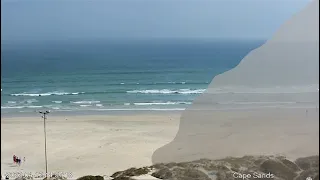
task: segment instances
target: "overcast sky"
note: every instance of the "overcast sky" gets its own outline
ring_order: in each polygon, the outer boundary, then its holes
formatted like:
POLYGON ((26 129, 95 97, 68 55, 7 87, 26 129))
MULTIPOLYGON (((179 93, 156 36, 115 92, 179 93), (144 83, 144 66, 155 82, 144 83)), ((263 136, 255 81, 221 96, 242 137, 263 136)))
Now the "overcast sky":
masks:
POLYGON ((89 0, 1 0, 1 41, 44 40, 75 39, 114 38, 244 38, 265 39, 269 38, 282 23, 303 8, 311 0, 89 0))

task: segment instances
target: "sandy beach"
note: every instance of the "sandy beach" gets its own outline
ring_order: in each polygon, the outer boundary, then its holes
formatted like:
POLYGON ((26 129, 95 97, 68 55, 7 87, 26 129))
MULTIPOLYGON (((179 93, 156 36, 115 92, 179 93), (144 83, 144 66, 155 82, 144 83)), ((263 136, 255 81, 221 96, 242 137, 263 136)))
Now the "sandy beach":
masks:
MULTIPOLYGON (((48 172, 55 172, 72 173, 74 177, 77 177, 90 174, 95 175, 110 175, 116 171, 131 167, 150 165, 152 153, 159 147, 167 143, 173 139, 178 129, 179 118, 179 114, 170 114, 166 113, 165 115, 148 115, 88 116, 48 117, 47 124, 48 172)), ((44 139, 43 122, 40 117, 20 117, 18 118, 1 118, 1 172, 12 172, 16 171, 33 172, 45 172, 44 149, 44 139), (19 166, 13 165, 12 158, 14 154, 20 157, 26 157, 26 161, 19 166)))
MULTIPOLYGON (((114 172, 132 167, 139 167, 151 165, 151 158, 155 150, 172 141, 178 131, 180 119, 180 114, 159 114, 102 116, 69 116, 65 117, 61 116, 49 117, 47 122, 48 166, 49 172, 53 172, 72 173, 74 177, 86 175, 110 175, 114 172)), ((16 171, 33 172, 42 172, 45 170, 44 155, 44 141, 43 122, 40 117, 25 117, 13 118, 1 118, 1 168, 1 172, 12 172, 16 171), (22 157, 26 157, 26 162, 23 162, 20 167, 12 164, 12 158, 13 154, 22 157)), ((317 110, 309 110, 308 117, 296 116, 296 109, 288 110, 285 111, 293 116, 288 115, 285 119, 275 113, 273 117, 269 111, 267 118, 272 119, 272 122, 279 121, 272 131, 274 139, 293 133, 298 144, 305 144, 309 146, 305 148, 301 147, 296 152, 292 152, 291 155, 304 156, 319 154, 318 142, 319 138, 319 118, 317 110), (301 123, 295 123, 300 120, 304 122, 305 126, 301 127, 301 123), (307 143, 306 136, 310 137, 307 143), (285 127, 285 131, 280 130, 285 127)), ((236 117, 245 118, 246 111, 221 111, 214 113, 220 119, 232 120, 236 117)), ((248 137, 248 132, 258 132, 252 130, 250 126, 242 124, 241 129, 237 129, 238 123, 233 126, 233 130, 239 138, 243 136, 248 137)), ((226 152, 235 154, 227 154, 230 156, 240 156, 246 154, 240 154, 232 150, 237 146, 234 144, 230 144, 230 148, 225 151, 217 151, 214 156, 224 158, 226 152)), ((254 124, 255 129, 264 128, 267 123, 262 123, 254 118, 249 118, 242 122, 254 124)), ((215 121, 212 131, 218 131, 230 121, 215 121)), ((254 154, 259 154, 259 152, 252 152, 254 149, 259 150, 259 146, 264 144, 261 140, 262 144, 258 144, 254 147, 250 143, 245 146, 251 146, 250 152, 254 154)), ((255 134, 251 134, 250 138, 261 138, 255 134)), ((281 147, 285 150, 285 146, 278 146, 276 150, 281 151, 281 147)), ((300 112, 305 111, 300 108, 300 112)), ((270 141, 270 136, 266 143, 270 141)))

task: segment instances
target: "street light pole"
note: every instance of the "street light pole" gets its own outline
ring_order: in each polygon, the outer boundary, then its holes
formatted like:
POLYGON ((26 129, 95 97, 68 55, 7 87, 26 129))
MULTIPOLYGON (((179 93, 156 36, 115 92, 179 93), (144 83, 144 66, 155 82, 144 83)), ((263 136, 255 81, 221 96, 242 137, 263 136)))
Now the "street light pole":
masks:
POLYGON ((45 165, 46 179, 48 179, 47 175, 48 175, 47 159, 47 149, 46 134, 46 119, 47 119, 46 115, 50 113, 50 111, 40 111, 38 112, 44 115, 42 116, 44 121, 44 139, 45 143, 44 147, 45 151, 45 165))

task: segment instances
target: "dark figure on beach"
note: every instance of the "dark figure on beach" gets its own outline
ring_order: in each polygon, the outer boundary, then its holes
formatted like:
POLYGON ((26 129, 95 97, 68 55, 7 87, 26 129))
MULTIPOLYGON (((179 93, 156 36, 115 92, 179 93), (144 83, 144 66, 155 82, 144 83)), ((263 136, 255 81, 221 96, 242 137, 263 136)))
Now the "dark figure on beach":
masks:
POLYGON ((13 162, 16 163, 16 160, 17 158, 14 154, 13 156, 13 162))

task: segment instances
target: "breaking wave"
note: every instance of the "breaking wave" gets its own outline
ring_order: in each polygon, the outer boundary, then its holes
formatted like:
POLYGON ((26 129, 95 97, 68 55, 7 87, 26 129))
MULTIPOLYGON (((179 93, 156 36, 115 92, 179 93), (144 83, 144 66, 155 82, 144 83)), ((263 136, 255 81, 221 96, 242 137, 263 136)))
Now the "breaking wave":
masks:
POLYGON ((127 93, 133 93, 150 94, 200 94, 204 92, 206 90, 204 89, 181 89, 177 90, 163 89, 151 89, 149 90, 137 90, 127 91, 127 93))
POLYGON ((30 96, 34 97, 39 96, 55 96, 53 95, 57 96, 68 95, 74 95, 83 94, 86 92, 75 92, 71 93, 67 92, 48 92, 46 93, 25 93, 11 94, 11 96, 30 96))

